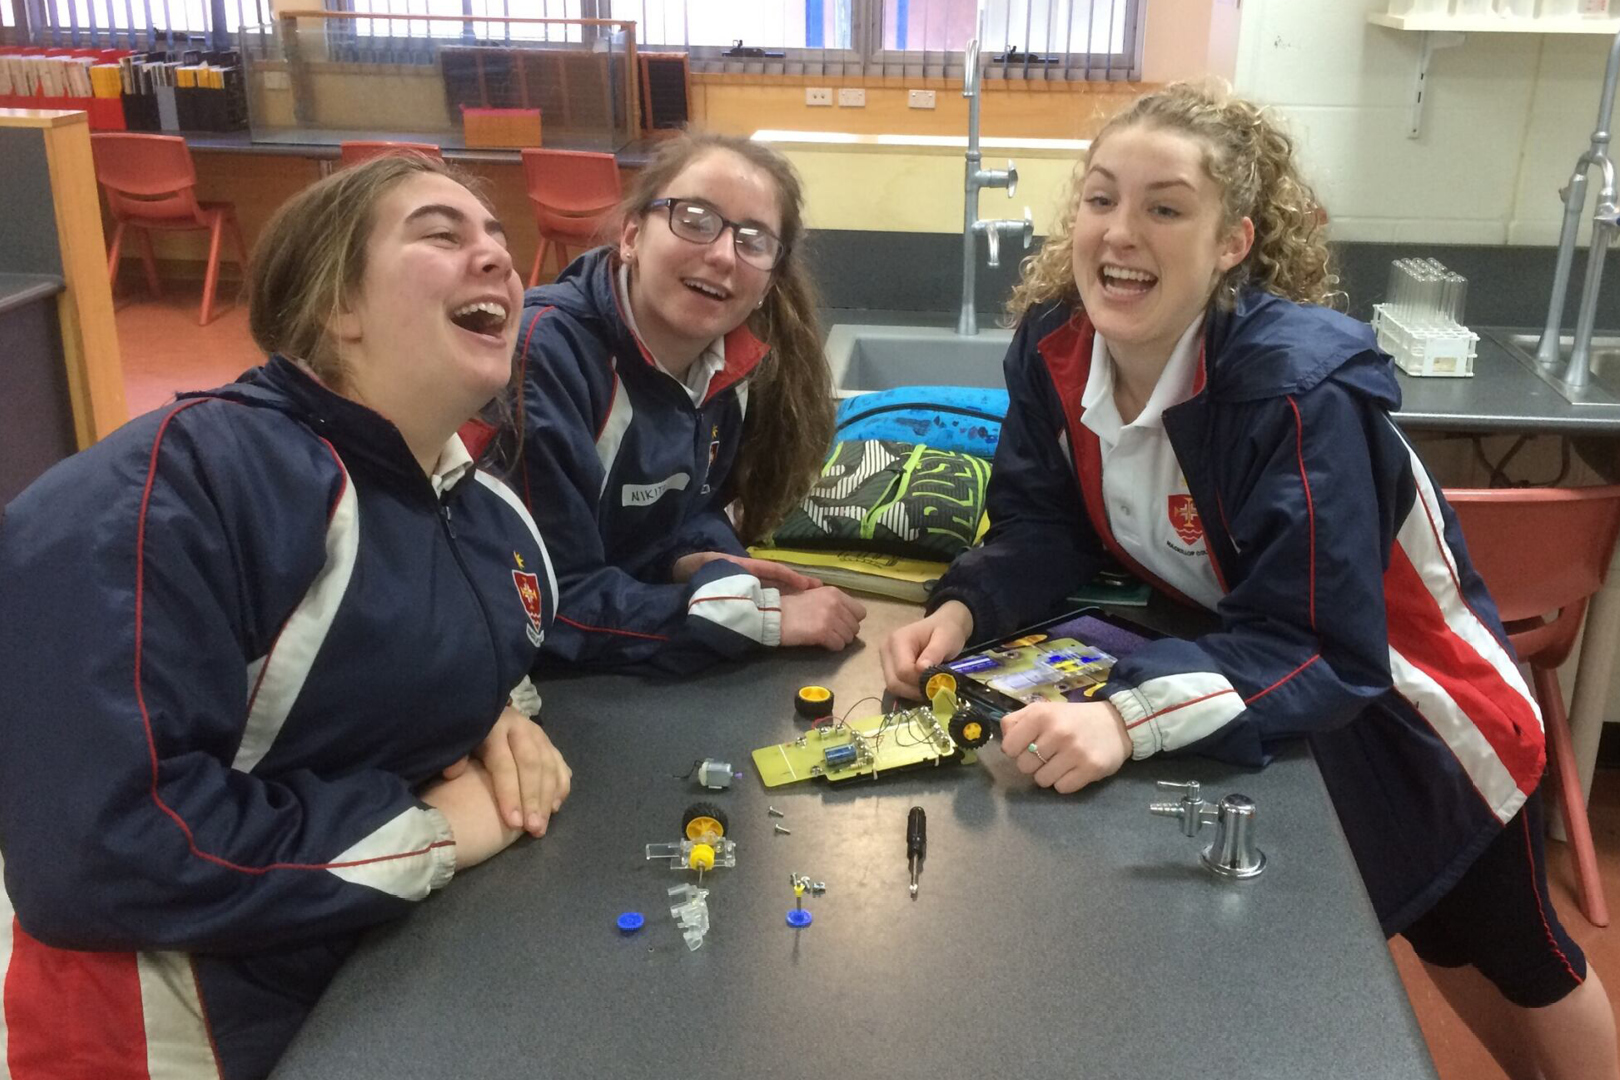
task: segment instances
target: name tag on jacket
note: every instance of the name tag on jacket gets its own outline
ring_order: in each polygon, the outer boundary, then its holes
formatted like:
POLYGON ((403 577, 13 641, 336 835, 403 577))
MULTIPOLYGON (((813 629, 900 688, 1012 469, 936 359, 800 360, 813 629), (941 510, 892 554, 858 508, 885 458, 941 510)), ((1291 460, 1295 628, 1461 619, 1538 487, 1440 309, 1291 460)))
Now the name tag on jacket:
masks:
POLYGON ((653 504, 669 490, 681 491, 686 489, 690 481, 690 474, 681 471, 662 481, 653 484, 641 485, 626 484, 622 487, 621 507, 644 506, 653 504))

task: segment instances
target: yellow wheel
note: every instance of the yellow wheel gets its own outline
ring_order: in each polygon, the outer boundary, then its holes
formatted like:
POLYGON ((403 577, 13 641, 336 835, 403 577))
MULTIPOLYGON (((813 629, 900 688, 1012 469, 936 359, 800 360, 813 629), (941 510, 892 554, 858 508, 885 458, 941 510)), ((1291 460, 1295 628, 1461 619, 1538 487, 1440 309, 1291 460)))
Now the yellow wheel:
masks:
POLYGON ((818 685, 810 685, 800 688, 795 698, 795 712, 800 717, 814 720, 833 714, 834 698, 832 691, 826 687, 818 685))
POLYGON ((695 843, 692 848, 689 856, 688 865, 691 869, 708 871, 713 869, 715 862, 715 852, 712 846, 706 843, 695 843))
POLYGON ((954 714, 948 724, 947 730, 953 742, 963 749, 975 749, 984 745, 988 740, 991 734, 989 726, 979 719, 970 708, 961 708, 954 714))
POLYGON ((942 690, 947 690, 953 693, 957 690, 957 682, 953 675, 941 672, 931 677, 925 685, 924 694, 926 700, 931 701, 942 690))
POLYGON ((718 838, 724 835, 729 824, 726 815, 719 807, 711 803, 696 803, 689 806, 683 815, 682 824, 684 835, 691 840, 703 840, 707 838, 718 838))

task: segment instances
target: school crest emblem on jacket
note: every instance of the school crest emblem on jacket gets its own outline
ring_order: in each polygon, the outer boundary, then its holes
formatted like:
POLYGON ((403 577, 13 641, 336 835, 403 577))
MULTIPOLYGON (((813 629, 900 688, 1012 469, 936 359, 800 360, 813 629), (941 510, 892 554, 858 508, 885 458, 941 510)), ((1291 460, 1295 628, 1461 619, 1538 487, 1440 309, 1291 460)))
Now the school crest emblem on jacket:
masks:
POLYGON ((526 632, 531 643, 538 647, 543 639, 541 612, 541 596, 538 576, 533 573, 513 570, 511 575, 529 621, 526 632))
POLYGON ((1203 530, 1200 516, 1190 494, 1173 494, 1168 496, 1168 516, 1173 528, 1184 543, 1192 545, 1202 538, 1203 530))

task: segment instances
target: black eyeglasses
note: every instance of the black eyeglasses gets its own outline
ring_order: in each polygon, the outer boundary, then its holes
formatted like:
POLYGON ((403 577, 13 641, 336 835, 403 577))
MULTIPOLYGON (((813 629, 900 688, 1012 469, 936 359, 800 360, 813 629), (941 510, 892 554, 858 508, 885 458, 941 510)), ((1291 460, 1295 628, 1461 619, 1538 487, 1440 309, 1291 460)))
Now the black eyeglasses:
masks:
POLYGON ((732 231, 733 243, 738 257, 751 266, 768 271, 780 264, 786 253, 786 246, 778 237, 762 227, 729 221, 708 205, 686 199, 664 198, 652 201, 645 208, 649 211, 659 208, 667 209, 671 233, 684 240, 703 245, 711 244, 728 228, 732 231))

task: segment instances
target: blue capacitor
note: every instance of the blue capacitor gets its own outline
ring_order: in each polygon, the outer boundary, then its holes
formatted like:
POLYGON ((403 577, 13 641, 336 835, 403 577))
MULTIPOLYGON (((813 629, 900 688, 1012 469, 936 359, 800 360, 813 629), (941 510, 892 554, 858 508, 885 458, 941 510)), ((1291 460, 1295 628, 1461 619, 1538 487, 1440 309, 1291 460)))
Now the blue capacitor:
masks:
POLYGON ((836 768, 854 764, 857 754, 854 744, 844 744, 827 748, 824 752, 826 765, 830 768, 836 768))

